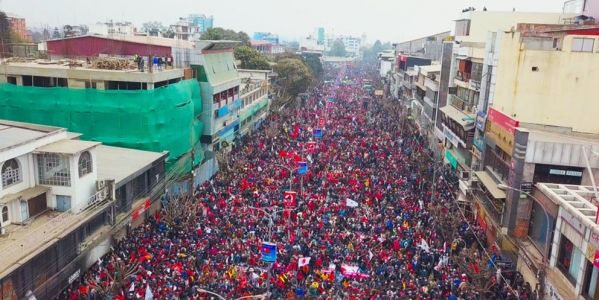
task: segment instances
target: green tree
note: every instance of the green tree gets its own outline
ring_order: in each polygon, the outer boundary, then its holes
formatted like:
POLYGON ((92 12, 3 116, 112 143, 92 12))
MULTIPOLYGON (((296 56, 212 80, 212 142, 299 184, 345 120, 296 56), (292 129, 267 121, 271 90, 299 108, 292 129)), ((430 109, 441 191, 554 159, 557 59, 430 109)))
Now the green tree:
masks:
POLYGON ((380 40, 378 40, 373 44, 372 49, 373 53, 374 51, 374 55, 376 55, 380 52, 384 51, 384 48, 380 40))
POLYGON ((392 50, 393 48, 392 44, 389 42, 387 42, 382 45, 383 50, 392 50))
POLYGON ((174 33, 171 29, 167 29, 167 30, 161 32, 162 37, 168 38, 172 38, 171 39, 175 37, 175 31, 174 33))
POLYGON ((236 59, 241 61, 241 69, 262 70, 270 70, 272 69, 266 57, 257 51, 247 46, 239 46, 234 49, 234 54, 236 59))
POLYGON ((59 29, 56 27, 55 26, 53 33, 53 38, 56 39, 60 38, 61 36, 59 29))
POLYGON ((345 48, 345 44, 344 44, 342 39, 336 39, 333 44, 330 51, 332 56, 334 56, 345 57, 347 53, 345 48))
POLYGON ((236 32, 230 29, 225 29, 218 27, 213 27, 215 28, 210 28, 206 31, 200 36, 200 40, 228 40, 239 41, 241 46, 250 46, 250 39, 247 33, 242 31, 236 32))
POLYGON ((305 92, 313 82, 314 78, 310 69, 302 60, 289 58, 285 58, 277 62, 274 68, 278 75, 279 82, 282 87, 284 95, 290 95, 295 98, 300 93, 305 92))
POLYGON ((11 40, 10 28, 10 24, 6 15, 4 12, 0 11, 0 57, 5 57, 9 56, 10 52, 10 47, 7 45, 13 42, 11 40))
POLYGON ((323 67, 320 59, 317 55, 311 54, 306 54, 304 60, 306 65, 311 69, 312 73, 315 78, 319 78, 322 76, 323 72, 323 67))
POLYGON ((304 57, 292 51, 286 51, 282 53, 280 53, 275 55, 275 61, 277 62, 284 59, 297 59, 302 61, 303 63, 304 61, 304 57))

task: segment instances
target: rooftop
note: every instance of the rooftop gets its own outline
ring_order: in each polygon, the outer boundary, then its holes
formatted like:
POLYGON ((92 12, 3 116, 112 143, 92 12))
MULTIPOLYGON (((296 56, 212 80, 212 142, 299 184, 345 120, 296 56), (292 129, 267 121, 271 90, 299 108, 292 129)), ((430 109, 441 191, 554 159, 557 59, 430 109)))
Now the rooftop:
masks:
POLYGON ((262 46, 273 45, 273 43, 267 41, 257 40, 253 40, 249 43, 251 43, 251 46, 255 47, 256 46, 262 46))
POLYGON ((101 144, 100 142, 85 141, 79 140, 72 140, 66 139, 48 145, 37 148, 35 152, 40 153, 50 153, 59 154, 74 155, 85 151, 101 144))
POLYGON ((586 226, 590 228, 598 229, 599 225, 595 224, 595 220, 597 211, 597 204, 591 202, 591 199, 595 198, 594 188, 590 186, 567 185, 546 183, 537 183, 536 187, 554 202, 565 209, 586 226))
POLYGON ((56 127, 39 125, 5 120, 0 120, 0 152, 29 142, 40 138, 52 133, 60 131, 65 131, 65 129, 56 127))
POLYGON ((76 39, 87 38, 91 37, 101 39, 114 40, 149 45, 161 46, 165 47, 184 48, 191 49, 195 47, 195 45, 193 42, 177 39, 173 39, 160 37, 150 36, 123 35, 114 35, 110 37, 102 35, 84 35, 86 36, 81 36, 65 38, 61 39, 55 39, 47 41, 48 43, 59 42, 63 40, 76 39))
POLYGON ((421 72, 426 74, 431 73, 440 72, 441 70, 441 65, 439 64, 432 64, 434 65, 423 66, 419 66, 421 72))
POLYGON ((98 179, 115 179, 115 188, 117 188, 142 173, 151 168, 154 162, 166 159, 170 153, 166 151, 161 153, 146 151, 123 148, 103 145, 99 145, 97 148, 98 179))

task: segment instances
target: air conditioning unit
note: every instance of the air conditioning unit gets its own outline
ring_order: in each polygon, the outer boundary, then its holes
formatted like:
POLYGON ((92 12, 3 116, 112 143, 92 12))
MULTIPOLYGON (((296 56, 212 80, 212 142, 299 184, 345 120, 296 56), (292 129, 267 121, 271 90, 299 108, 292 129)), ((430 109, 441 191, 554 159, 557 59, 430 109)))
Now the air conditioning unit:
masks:
POLYGON ((105 188, 106 184, 104 180, 97 180, 96 183, 96 190, 99 191, 105 188))
POLYGON ((460 174, 460 179, 464 180, 468 180, 470 177, 470 172, 468 171, 461 171, 460 174))

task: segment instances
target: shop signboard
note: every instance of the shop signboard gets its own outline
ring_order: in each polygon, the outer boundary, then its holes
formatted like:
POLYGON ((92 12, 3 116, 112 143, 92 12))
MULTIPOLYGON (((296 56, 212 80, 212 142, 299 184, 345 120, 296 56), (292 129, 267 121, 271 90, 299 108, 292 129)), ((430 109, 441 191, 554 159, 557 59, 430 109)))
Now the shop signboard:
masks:
POLYGON ((446 158, 449 162, 451 166, 455 169, 457 169, 457 160, 453 155, 448 149, 446 149, 445 156, 446 158))
POLYGON ((594 263, 596 254, 596 248, 591 244, 593 243, 589 243, 588 242, 586 251, 585 256, 587 259, 589 261, 594 263))
POLYGON ((445 126, 444 129, 444 134, 448 141, 455 147, 459 147, 459 141, 457 137, 448 129, 445 126))
POLYGON ((512 118, 493 108, 489 108, 489 112, 487 116, 487 120, 496 124, 501 128, 513 136, 515 133, 515 128, 519 127, 519 122, 512 118))
POLYGON ((485 127, 486 116, 485 112, 481 111, 480 110, 477 114, 476 123, 476 128, 480 131, 484 131, 485 127))
POLYGON ((522 181, 520 185, 520 190, 525 193, 530 193, 532 192, 532 188, 533 184, 532 182, 526 182, 522 181))

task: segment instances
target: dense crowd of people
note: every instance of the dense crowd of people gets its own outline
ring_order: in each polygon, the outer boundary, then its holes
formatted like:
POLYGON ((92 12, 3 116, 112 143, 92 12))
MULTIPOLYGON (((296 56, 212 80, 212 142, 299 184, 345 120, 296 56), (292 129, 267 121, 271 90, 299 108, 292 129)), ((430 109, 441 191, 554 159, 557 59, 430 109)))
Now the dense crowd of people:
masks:
POLYGON ((536 299, 535 293, 515 275, 507 276, 492 263, 499 254, 494 252, 491 260, 485 260, 485 239, 475 221, 463 215, 455 203, 456 179, 451 170, 432 160, 425 141, 414 128, 397 102, 387 99, 372 98, 360 86, 363 79, 374 79, 374 75, 362 66, 334 70, 335 76, 314 89, 298 108, 288 108, 276 113, 257 131, 236 144, 228 155, 228 165, 210 181, 197 188, 193 197, 198 210, 191 218, 176 219, 175 224, 165 221, 164 211, 157 213, 114 247, 114 251, 105 257, 62 293, 61 299, 229 299, 264 295, 268 299, 536 299), (461 250, 473 245, 481 259, 472 261, 473 273, 455 261, 461 250), (116 282, 114 273, 123 265, 136 265, 135 271, 125 277, 115 294, 107 295, 103 290, 116 282), (477 274, 479 268, 498 272, 485 287, 476 286, 469 274, 477 274), (276 262, 271 264, 262 261, 263 241, 276 244, 276 262), (285 195, 285 191, 296 191, 296 199, 285 195), (437 213, 454 216, 450 218, 435 218, 437 213), (298 162, 307 162, 305 175, 303 167, 298 167, 298 162), (313 133, 322 128, 322 135, 313 133))

